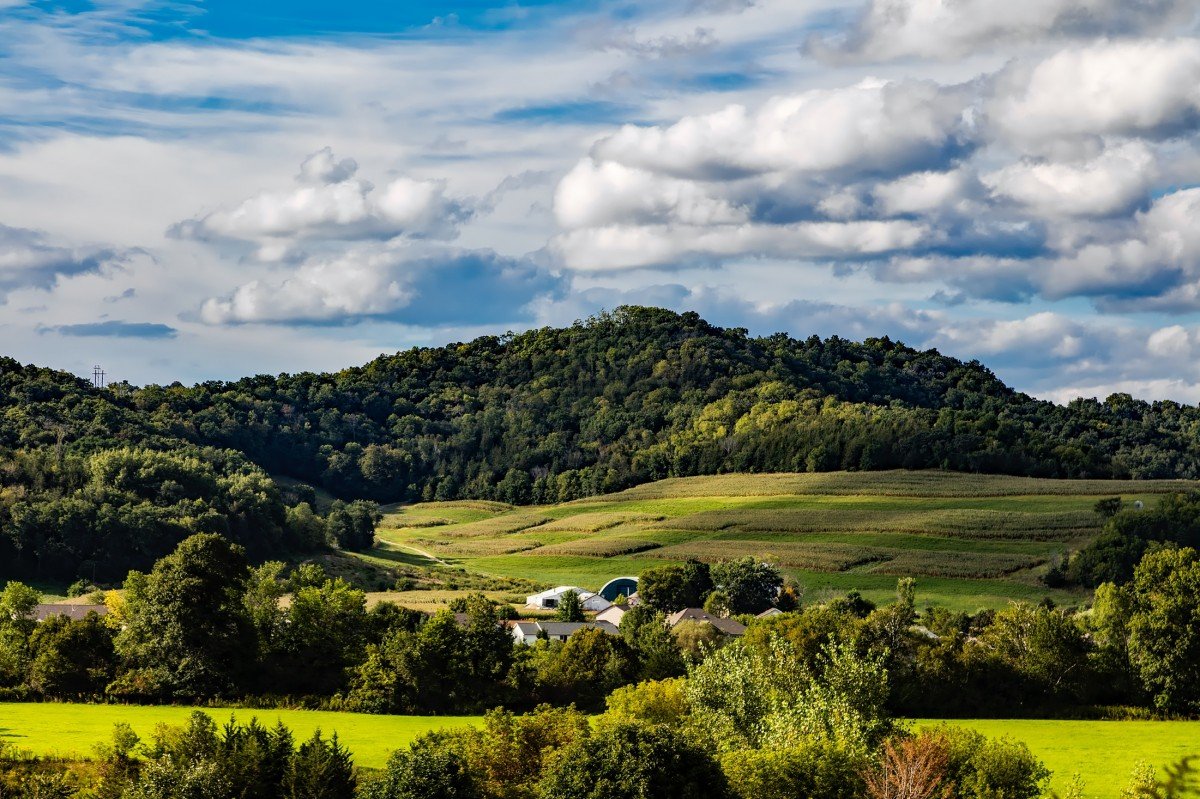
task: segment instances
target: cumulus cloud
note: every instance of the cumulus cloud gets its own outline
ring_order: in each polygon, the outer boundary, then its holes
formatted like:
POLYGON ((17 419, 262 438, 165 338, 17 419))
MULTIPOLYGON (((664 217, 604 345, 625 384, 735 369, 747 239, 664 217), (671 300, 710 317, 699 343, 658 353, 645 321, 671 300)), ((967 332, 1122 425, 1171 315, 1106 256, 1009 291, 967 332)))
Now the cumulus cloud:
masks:
POLYGON ((1099 217, 1131 211, 1144 201, 1159 175, 1154 151, 1144 142, 1134 141, 1107 148, 1097 156, 1072 162, 1053 161, 1046 159, 1028 159, 1007 166, 984 176, 983 181, 997 196, 1012 200, 1041 215, 1099 217))
POLYGON ((987 118, 1001 136, 1023 148, 1047 148, 1068 139, 1094 142, 1106 135, 1136 136, 1157 139, 1194 131, 1200 122, 1200 40, 1187 38, 1170 40, 1105 41, 1069 47, 1040 60, 1015 62, 996 76, 993 92, 986 106, 987 118))
POLYGON ((489 251, 439 250, 392 246, 380 248, 357 247, 330 257, 313 257, 300 264, 280 280, 258 279, 245 283, 226 296, 207 299, 200 308, 199 319, 209 325, 257 323, 303 324, 339 324, 373 318, 416 324, 482 324, 522 319, 522 308, 536 296, 561 291, 561 281, 528 261, 506 258, 489 251))
POLYGON ((358 165, 351 159, 337 160, 330 148, 324 148, 305 159, 292 189, 262 192, 245 200, 173 226, 168 233, 176 237, 203 240, 236 240, 257 243, 261 260, 277 260, 289 251, 294 242, 314 240, 350 241, 368 239, 388 239, 401 237, 450 239, 457 234, 458 224, 471 214, 463 204, 447 197, 445 182, 400 176, 379 187, 357 176, 358 165))
POLYGON ((840 272, 863 271, 885 282, 925 283, 960 302, 972 298, 1012 303, 1086 296, 1100 309, 1176 311, 1200 309, 1200 244, 1189 221, 1200 213, 1200 190, 1177 187, 1200 181, 1200 39, 1114 40, 1069 44, 1056 52, 1014 60, 996 72, 963 84, 867 79, 843 88, 820 89, 772 98, 756 108, 735 104, 710 113, 687 115, 670 124, 622 127, 599 139, 557 185, 553 206, 559 230, 547 249, 564 267, 589 273, 635 268, 668 268, 760 257, 830 263, 840 272))
POLYGON ((1001 4, 991 0, 870 0, 853 24, 830 35, 814 37, 807 46, 810 53, 831 60, 886 60, 907 57, 946 58, 963 56, 976 51, 1049 38, 1123 36, 1166 30, 1195 15, 1195 5, 1189 0, 1012 0, 1001 4))
POLYGON ((814 90, 771 99, 755 112, 737 104, 710 114, 686 117, 668 127, 628 125, 594 145, 591 157, 687 179, 716 180, 783 171, 827 171, 845 169, 891 173, 943 163, 947 157, 962 150, 970 137, 971 119, 965 112, 969 96, 966 87, 948 87, 925 81, 890 81, 866 80, 847 88, 814 90))

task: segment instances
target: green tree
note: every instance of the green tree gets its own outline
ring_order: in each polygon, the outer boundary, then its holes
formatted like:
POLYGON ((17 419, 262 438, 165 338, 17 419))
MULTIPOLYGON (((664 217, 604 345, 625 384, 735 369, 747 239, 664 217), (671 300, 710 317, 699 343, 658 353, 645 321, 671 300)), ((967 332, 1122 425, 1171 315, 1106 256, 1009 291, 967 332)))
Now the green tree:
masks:
POLYGON ((1147 554, 1135 571, 1132 587, 1132 614, 1129 620, 1128 657, 1141 678, 1142 684, 1159 709, 1191 713, 1200 711, 1200 555, 1192 548, 1164 549, 1147 554))
POLYGON ((339 742, 336 733, 328 740, 324 739, 318 729, 310 739, 302 744, 291 758, 282 780, 282 791, 278 795, 284 799, 354 799, 357 782, 351 754, 339 742))
POLYGON ((53 617, 38 625, 31 636, 29 644, 30 656, 28 683, 30 687, 47 697, 70 697, 79 698, 100 696, 114 676, 116 665, 112 631, 97 614, 89 613, 83 620, 73 621, 64 616, 53 617))
POLYGON ((560 621, 567 622, 581 622, 585 620, 583 606, 578 593, 574 591, 566 591, 562 595, 555 613, 555 618, 560 621))
POLYGON ((230 694, 238 689, 256 652, 253 627, 244 603, 249 569, 242 549, 216 534, 199 534, 182 541, 176 551, 159 561, 145 580, 127 580, 128 617, 126 626, 115 638, 116 649, 127 669, 114 683, 113 690, 124 695, 180 699, 196 699, 230 694))
POLYGON ((32 613, 42 598, 38 591, 20 582, 10 581, 0 593, 0 687, 16 686, 24 679, 29 659, 28 645, 30 636, 36 626, 32 613))
POLYGON ((646 570, 639 577, 638 596, 644 602, 661 611, 669 613, 691 607, 701 607, 712 588, 713 584, 708 564, 689 559, 684 565, 658 567, 646 570))
POLYGON ((772 605, 783 583, 782 576, 778 568, 771 564, 751 557, 747 557, 736 560, 724 561, 712 567, 712 579, 727 598, 727 604, 731 614, 759 613, 772 605))
POLYGON ((458 751, 453 738, 434 733, 421 737, 405 750, 399 750, 392 755, 381 777, 365 785, 361 794, 364 799, 483 799, 483 795, 462 754, 458 751))
POLYGON ((540 795, 546 799, 712 799, 723 799, 729 795, 726 779, 717 764, 706 750, 691 744, 681 735, 665 727, 619 724, 594 736, 580 740, 564 748, 548 769, 540 785, 540 795))

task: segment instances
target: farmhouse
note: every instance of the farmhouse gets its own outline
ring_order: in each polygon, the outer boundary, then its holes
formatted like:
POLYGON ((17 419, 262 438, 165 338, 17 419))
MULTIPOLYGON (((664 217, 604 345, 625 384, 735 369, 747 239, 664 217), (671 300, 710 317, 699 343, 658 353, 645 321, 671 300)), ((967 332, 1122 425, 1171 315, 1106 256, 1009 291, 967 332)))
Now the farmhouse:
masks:
POLYGON ((631 605, 623 604, 613 604, 608 608, 598 613, 595 618, 596 621, 605 621, 619 627, 621 621, 625 614, 629 609, 631 605))
POLYGON ((597 612, 606 610, 611 604, 608 600, 598 594, 573 586, 561 586, 533 595, 528 596, 526 606, 539 609, 557 609, 561 602, 562 596, 568 592, 573 592, 578 595, 585 611, 597 612))
POLYGON ((583 628, 599 629, 610 635, 620 635, 617 627, 611 623, 603 621, 592 622, 518 621, 512 623, 511 631, 515 641, 519 643, 534 644, 541 636, 552 640, 565 641, 574 633, 583 628))
POLYGON ((668 626, 673 629, 679 624, 685 621, 692 621, 709 623, 726 636, 740 637, 745 633, 746 627, 736 620, 718 617, 708 613, 698 608, 688 608, 672 614, 668 616, 666 621, 668 626))

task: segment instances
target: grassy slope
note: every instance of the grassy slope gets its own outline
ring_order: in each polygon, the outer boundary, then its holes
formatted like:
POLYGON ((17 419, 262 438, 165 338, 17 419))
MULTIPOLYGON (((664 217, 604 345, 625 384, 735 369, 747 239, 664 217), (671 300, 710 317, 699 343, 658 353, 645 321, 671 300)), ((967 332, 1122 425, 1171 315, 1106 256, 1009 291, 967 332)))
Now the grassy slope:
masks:
MULTIPOLYGON (((114 723, 127 721, 144 740, 149 740, 157 724, 183 724, 194 708, 108 705, 0 703, 0 741, 40 755, 92 756, 95 744, 109 742, 114 723)), ((327 736, 335 732, 352 753, 357 764, 369 768, 382 768, 391 752, 404 746, 426 731, 482 723, 481 717, 433 717, 389 716, 298 710, 202 709, 220 724, 234 715, 240 721, 249 721, 253 716, 269 726, 280 720, 292 730, 298 742, 310 737, 318 728, 327 736)))
POLYGON ((551 506, 514 508, 500 503, 470 502, 428 503, 393 509, 386 518, 374 559, 431 557, 479 574, 525 578, 549 584, 576 584, 594 590, 610 578, 695 556, 710 561, 750 554, 771 558, 803 583, 812 600, 853 588, 878 601, 891 597, 897 576, 918 577, 921 604, 939 604, 965 610, 999 606, 1013 599, 1036 600, 1048 595, 1060 602, 1078 602, 1081 596, 1045 589, 1038 579, 1056 554, 1079 547, 1097 533, 1100 521, 1091 509, 1097 498, 1120 494, 1128 501, 1154 502, 1160 494, 1196 487, 1185 481, 1070 481, 934 472, 851 473, 732 475, 665 480, 611 495, 551 506))
POLYGON ((1082 775, 1086 785, 1085 795, 1090 799, 1118 799, 1134 768, 1141 760, 1160 768, 1187 755, 1200 755, 1200 722, 1089 721, 997 720, 950 721, 950 723, 975 729, 990 737, 1007 737, 1024 742, 1054 773, 1050 786, 1061 794, 1074 773, 1082 775))

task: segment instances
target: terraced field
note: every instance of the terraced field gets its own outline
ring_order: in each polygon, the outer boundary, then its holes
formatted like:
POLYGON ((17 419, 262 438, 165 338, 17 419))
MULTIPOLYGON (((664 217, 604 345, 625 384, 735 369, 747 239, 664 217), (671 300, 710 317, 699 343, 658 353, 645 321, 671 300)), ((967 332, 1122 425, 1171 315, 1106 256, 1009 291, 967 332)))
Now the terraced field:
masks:
POLYGON ((1098 533, 1101 520, 1091 509, 1098 498, 1117 495, 1151 504, 1164 494, 1198 487, 1188 481, 1065 481, 934 472, 849 473, 740 475, 671 479, 604 496, 559 505, 516 508, 498 503, 472 502, 425 503, 397 508, 386 516, 376 557, 419 557, 485 575, 525 578, 549 584, 571 583, 594 590, 610 578, 689 558, 713 561, 750 555, 771 559, 803 584, 810 599, 855 588, 875 600, 891 596, 896 576, 918 577, 920 601, 968 610, 999 606, 1013 599, 1036 600, 1048 595, 1060 602, 1078 602, 1084 597, 1044 588, 1039 579, 1056 556, 1080 547, 1098 533))

